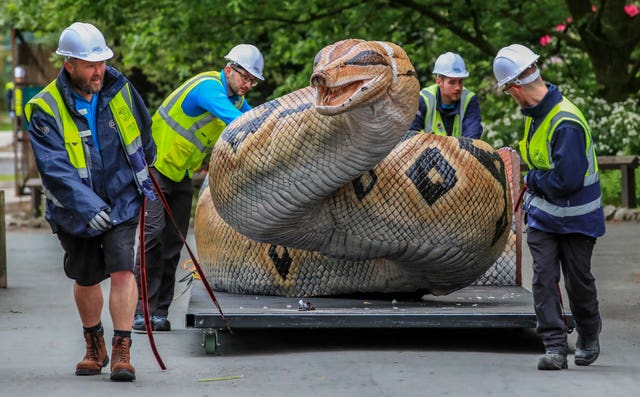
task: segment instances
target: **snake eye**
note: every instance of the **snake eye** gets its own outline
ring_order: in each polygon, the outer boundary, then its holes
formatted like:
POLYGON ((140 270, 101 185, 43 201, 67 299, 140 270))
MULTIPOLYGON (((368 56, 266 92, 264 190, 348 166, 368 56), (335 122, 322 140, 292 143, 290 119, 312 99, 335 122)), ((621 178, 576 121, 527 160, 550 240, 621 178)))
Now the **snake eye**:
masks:
POLYGON ((313 69, 315 69, 321 58, 321 55, 322 51, 320 51, 315 55, 313 63, 313 69))

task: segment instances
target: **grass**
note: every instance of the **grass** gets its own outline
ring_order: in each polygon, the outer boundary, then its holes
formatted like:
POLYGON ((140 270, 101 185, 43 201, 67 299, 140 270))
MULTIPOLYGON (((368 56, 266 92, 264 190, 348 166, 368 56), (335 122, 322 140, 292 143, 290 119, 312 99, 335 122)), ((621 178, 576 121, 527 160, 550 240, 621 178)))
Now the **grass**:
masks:
POLYGON ((8 114, 3 114, 1 115, 0 116, 0 131, 12 131, 13 127, 11 121, 11 120, 8 116, 8 114))
MULTIPOLYGON (((606 205, 612 205, 618 207, 621 205, 621 170, 606 170, 600 172, 601 188, 602 186, 603 203, 606 205)), ((640 198, 640 172, 637 170, 635 174, 636 194, 636 198, 640 198)))

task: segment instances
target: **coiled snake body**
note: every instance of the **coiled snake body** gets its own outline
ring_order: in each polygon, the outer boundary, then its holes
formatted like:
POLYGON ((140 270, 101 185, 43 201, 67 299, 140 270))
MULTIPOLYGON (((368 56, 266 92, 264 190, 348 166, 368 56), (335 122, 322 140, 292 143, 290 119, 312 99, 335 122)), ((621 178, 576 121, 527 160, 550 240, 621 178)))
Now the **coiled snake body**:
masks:
POLYGON ((330 45, 317 54, 310 86, 251 109, 227 127, 214 148, 209 167, 209 189, 203 189, 196 208, 195 235, 199 258, 214 289, 236 293, 300 296, 341 294, 356 292, 422 291, 442 295, 467 286, 484 273, 503 252, 511 223, 511 198, 504 163, 497 151, 483 141, 406 132, 417 110, 419 84, 413 67, 405 52, 396 44, 349 39, 330 45))

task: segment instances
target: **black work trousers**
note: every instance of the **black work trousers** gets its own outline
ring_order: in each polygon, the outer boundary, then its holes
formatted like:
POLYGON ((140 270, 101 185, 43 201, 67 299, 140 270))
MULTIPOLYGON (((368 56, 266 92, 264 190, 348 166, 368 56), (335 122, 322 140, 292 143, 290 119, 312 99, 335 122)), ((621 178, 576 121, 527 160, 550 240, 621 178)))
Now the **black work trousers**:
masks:
POLYGON ((596 239, 582 234, 563 234, 549 233, 528 227, 527 234, 527 241, 533 260, 533 276, 532 289, 537 320, 536 332, 542 338, 546 351, 555 351, 566 354, 568 350, 567 336, 559 284, 561 269, 563 275, 570 308, 576 324, 576 329, 579 334, 587 337, 597 335, 601 328, 601 318, 599 312, 595 279, 591 272, 591 258, 596 239))
MULTIPOLYGON (((144 229, 145 239, 145 259, 149 307, 150 315, 168 315, 168 311, 174 295, 175 276, 182 249, 183 243, 177 230, 158 197, 156 201, 146 200, 146 208, 144 229)), ((182 234, 186 237, 189 224, 194 189, 190 178, 186 177, 181 182, 175 182, 161 174, 153 168, 149 168, 157 180, 167 201, 182 234)), ((143 314, 142 305, 140 263, 139 253, 136 257, 135 274, 138 285, 139 297, 136 314, 143 314)))

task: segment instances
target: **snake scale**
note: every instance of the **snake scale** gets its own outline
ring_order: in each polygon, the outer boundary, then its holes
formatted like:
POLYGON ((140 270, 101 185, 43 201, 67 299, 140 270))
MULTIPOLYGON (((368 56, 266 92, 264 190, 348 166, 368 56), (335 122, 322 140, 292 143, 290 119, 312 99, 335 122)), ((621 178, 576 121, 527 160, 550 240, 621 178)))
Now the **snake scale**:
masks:
POLYGON ((439 296, 467 286, 484 273, 504 251, 512 220, 511 197, 505 164, 499 153, 483 141, 407 131, 417 111, 419 84, 414 68, 403 48, 393 43, 347 39, 325 47, 316 55, 310 86, 257 106, 228 125, 213 149, 209 166, 208 188, 203 188, 196 207, 195 224, 196 248, 204 271, 214 289, 233 293, 296 296, 332 295, 360 292, 428 292, 439 296))

